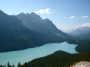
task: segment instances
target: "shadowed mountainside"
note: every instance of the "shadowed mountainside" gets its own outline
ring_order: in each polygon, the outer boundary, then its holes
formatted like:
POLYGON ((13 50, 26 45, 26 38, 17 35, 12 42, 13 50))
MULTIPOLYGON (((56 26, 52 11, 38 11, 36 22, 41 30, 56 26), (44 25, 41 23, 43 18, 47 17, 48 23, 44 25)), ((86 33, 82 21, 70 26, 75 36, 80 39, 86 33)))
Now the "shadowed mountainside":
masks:
POLYGON ((18 50, 22 49, 35 47, 40 46, 47 43, 54 42, 61 42, 66 41, 71 37, 67 37, 69 36, 63 32, 58 30, 52 23, 52 22, 48 20, 50 19, 43 20, 43 22, 39 22, 40 19, 41 18, 37 15, 33 13, 30 15, 28 16, 31 16, 32 19, 29 19, 30 22, 31 20, 30 24, 31 25, 29 29, 25 24, 24 25, 22 21, 15 16, 5 14, 3 11, 0 11, 0 52, 7 51, 18 50), (35 24, 38 25, 40 26, 35 26, 35 24), (35 23, 33 22, 32 21, 35 21, 35 23), (37 19, 38 17, 39 19, 37 19))

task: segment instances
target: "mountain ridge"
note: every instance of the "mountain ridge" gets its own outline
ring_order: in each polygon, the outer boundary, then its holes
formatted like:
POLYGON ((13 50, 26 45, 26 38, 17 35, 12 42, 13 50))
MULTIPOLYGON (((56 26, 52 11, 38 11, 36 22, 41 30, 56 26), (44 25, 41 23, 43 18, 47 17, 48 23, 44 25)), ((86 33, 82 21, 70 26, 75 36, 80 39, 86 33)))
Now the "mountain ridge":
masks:
MULTIPOLYGON (((35 23, 38 23, 38 25, 36 28, 35 24, 33 24, 32 23, 31 28, 26 27, 23 23, 22 20, 20 20, 17 16, 13 15, 8 15, 6 14, 2 11, 1 10, 0 17, 0 52, 7 51, 19 50, 29 48, 31 48, 43 45, 47 43, 58 42, 62 42, 67 40, 67 35, 61 31, 57 30, 56 27, 55 28, 51 21, 48 20, 48 19, 44 21, 45 23, 44 25, 42 22, 36 22, 36 21, 35 19, 36 17, 37 20, 36 16, 37 15, 34 15, 35 17, 34 19, 29 20, 30 22, 35 23), (50 25, 46 24, 46 22, 50 22, 52 24, 49 24, 50 25), (31 21, 35 21, 35 22, 33 22, 31 21), (41 25, 42 23, 42 27, 41 25), (50 26, 51 25, 51 27, 49 27, 50 26), (34 29, 31 29, 32 28, 34 29), (40 29, 37 29, 38 28, 40 29)), ((40 16, 39 18, 38 20, 40 20, 40 16)))

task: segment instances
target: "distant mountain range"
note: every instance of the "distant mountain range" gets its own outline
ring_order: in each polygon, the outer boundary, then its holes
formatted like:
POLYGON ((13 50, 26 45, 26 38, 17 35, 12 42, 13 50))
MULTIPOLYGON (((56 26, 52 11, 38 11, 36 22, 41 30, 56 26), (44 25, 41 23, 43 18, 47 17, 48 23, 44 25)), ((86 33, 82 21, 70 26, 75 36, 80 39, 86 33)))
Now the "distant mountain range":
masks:
POLYGON ((76 29, 71 32, 70 31, 70 35, 74 36, 76 39, 83 40, 90 40, 90 35, 89 37, 90 33, 90 27, 80 27, 76 29))
POLYGON ((70 35, 75 39, 77 44, 78 44, 77 50, 80 52, 90 52, 90 27, 80 27, 76 29, 69 33, 69 35, 70 35))
POLYGON ((62 42, 67 40, 68 36, 68 35, 61 31, 57 29, 53 23, 48 19, 43 19, 38 15, 34 13, 28 14, 22 14, 24 13, 17 15, 19 16, 8 15, 6 14, 2 11, 0 11, 0 52, 7 51, 18 50, 28 48, 30 48, 42 45, 46 43, 57 42, 62 42))

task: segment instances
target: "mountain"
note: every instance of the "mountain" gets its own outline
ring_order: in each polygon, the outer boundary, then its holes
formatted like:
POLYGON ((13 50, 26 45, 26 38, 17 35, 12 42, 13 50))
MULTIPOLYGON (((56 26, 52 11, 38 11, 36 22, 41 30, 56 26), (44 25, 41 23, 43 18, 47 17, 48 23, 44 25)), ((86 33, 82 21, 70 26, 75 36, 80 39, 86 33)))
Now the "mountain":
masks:
POLYGON ((33 13, 29 14, 19 14, 23 16, 23 19, 17 18, 17 16, 12 15, 8 15, 6 14, 2 11, 0 11, 0 52, 5 51, 20 50, 20 49, 31 48, 43 45, 47 43, 57 42, 61 42, 69 40, 66 38, 71 38, 69 37, 68 36, 68 35, 61 31, 59 31, 49 19, 43 19, 45 20, 41 19, 41 17, 40 16, 33 13), (25 19, 25 21, 22 20, 25 19), (27 21, 29 22, 26 22, 27 21))
MULTIPOLYGON (((28 14, 30 13, 24 14, 26 13, 21 13, 18 15, 17 16, 23 23, 26 27, 33 31, 37 32, 41 34, 40 37, 38 36, 37 38, 43 38, 43 37, 47 39, 45 40, 48 40, 52 38, 53 38, 53 41, 58 40, 56 41, 60 40, 58 41, 62 40, 60 41, 66 40, 66 36, 68 35, 63 32, 57 29, 55 25, 54 26, 53 22, 48 19, 43 19, 38 15, 34 13, 28 14), (41 36, 42 34, 42 37, 41 36)), ((40 40, 41 39, 39 39, 39 40, 40 40)))
POLYGON ((71 35, 80 40, 90 40, 90 35, 89 37, 90 31, 90 27, 82 27, 78 28, 75 30, 69 33, 71 34, 71 35))
POLYGON ((48 34, 57 34, 57 36, 59 32, 60 34, 58 35, 63 34, 63 32, 57 29, 55 25, 54 26, 53 22, 48 19, 43 19, 38 15, 34 13, 28 14, 29 13, 26 14, 22 13, 16 16, 23 22, 23 24, 31 30, 41 33, 48 34))
POLYGON ((29 66, 34 67, 72 67, 70 66, 81 61, 90 61, 90 53, 83 53, 75 54, 71 54, 61 51, 56 51, 56 52, 50 55, 36 59, 35 59, 30 62, 26 63, 20 66, 23 67, 31 67, 29 66))
POLYGON ((80 52, 89 52, 90 54, 90 48, 89 50, 90 46, 90 35, 89 37, 90 33, 90 27, 81 27, 77 28, 76 30, 74 30, 68 34, 70 35, 76 40, 78 45, 77 50, 80 52))
MULTIPOLYGON (((62 41, 69 41, 67 42, 73 41, 72 37, 63 32, 56 28, 56 27, 51 20, 47 19, 43 19, 38 15, 34 13, 28 14, 30 13, 24 14, 26 13, 21 13, 18 15, 17 16, 23 23, 26 27, 33 31, 37 32, 41 34, 44 34, 42 35, 46 37, 43 37, 47 39, 46 40, 53 38, 53 41, 51 42, 58 42, 59 41, 60 43, 60 39, 62 41)), ((42 36, 38 37, 39 38, 42 36)))
MULTIPOLYGON (((74 39, 70 36, 58 29, 57 28, 53 23, 51 20, 47 19, 43 19, 38 15, 34 13, 28 14, 30 13, 24 14, 26 13, 21 13, 16 16, 23 22, 23 23, 26 27, 33 31, 37 32, 41 34, 44 34, 42 35, 46 37, 43 37, 47 39, 45 40, 50 40, 52 37, 53 41, 51 42, 57 42, 60 41, 58 42, 62 41, 66 41, 70 43, 74 41, 74 39)), ((40 37, 42 36, 38 37, 38 38, 42 38, 40 37)))
POLYGON ((9 51, 13 50, 24 49, 31 46, 33 44, 31 39, 31 35, 30 35, 32 32, 22 24, 22 23, 17 17, 10 15, 5 14, 3 11, 0 11, 0 52, 5 51, 9 51))

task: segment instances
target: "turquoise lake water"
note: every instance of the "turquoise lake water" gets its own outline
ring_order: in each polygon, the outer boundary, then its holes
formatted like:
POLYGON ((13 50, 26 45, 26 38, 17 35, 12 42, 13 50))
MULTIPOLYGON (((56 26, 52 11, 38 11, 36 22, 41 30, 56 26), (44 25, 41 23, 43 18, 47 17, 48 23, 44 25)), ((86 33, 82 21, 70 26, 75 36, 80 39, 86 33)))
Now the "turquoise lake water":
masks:
POLYGON ((61 43, 52 43, 46 44, 40 47, 25 49, 26 50, 13 51, 0 53, 0 65, 3 64, 5 65, 6 64, 9 62, 12 64, 14 64, 14 65, 20 62, 22 64, 25 62, 27 62, 37 58, 43 57, 53 53, 56 51, 60 50, 70 53, 77 53, 77 51, 75 49, 77 45, 75 44, 69 44, 65 42, 61 43))

